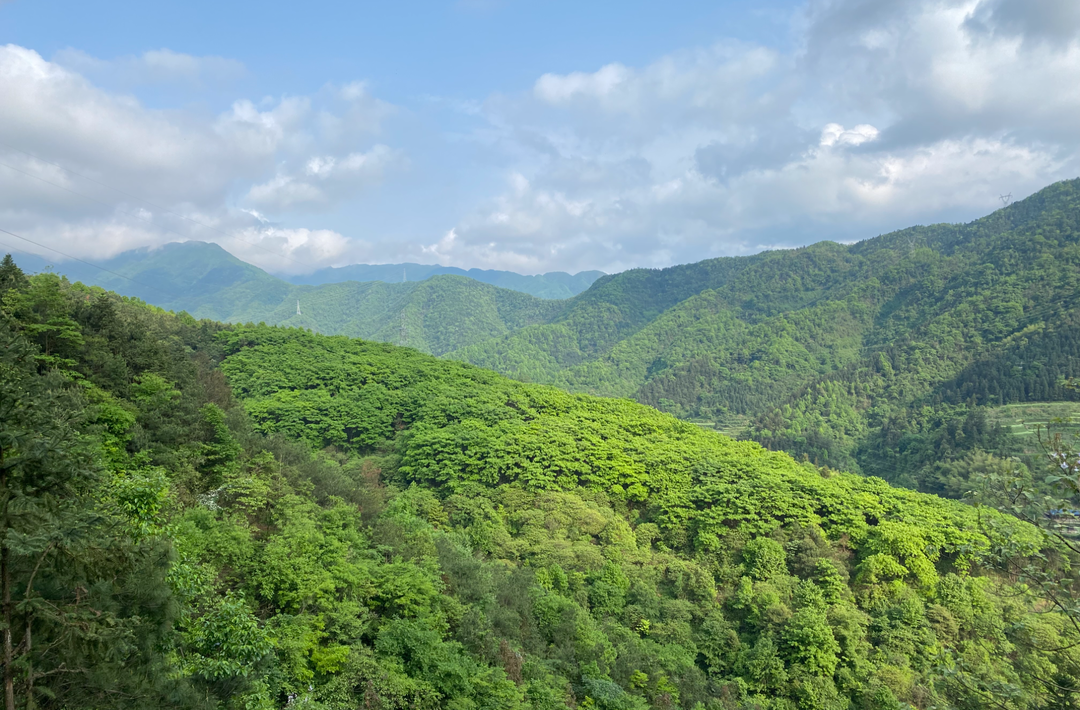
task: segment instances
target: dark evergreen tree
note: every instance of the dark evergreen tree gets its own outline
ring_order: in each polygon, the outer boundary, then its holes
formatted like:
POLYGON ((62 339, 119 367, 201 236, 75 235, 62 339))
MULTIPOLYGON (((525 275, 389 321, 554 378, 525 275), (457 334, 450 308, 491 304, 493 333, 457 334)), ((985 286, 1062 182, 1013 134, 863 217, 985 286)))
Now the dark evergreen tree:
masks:
POLYGON ((23 271, 17 265, 9 252, 0 261, 0 299, 2 299, 5 293, 13 289, 20 289, 25 288, 27 284, 27 280, 23 271))
POLYGON ((164 655, 175 610, 166 576, 170 554, 163 542, 140 538, 128 522, 138 511, 116 510, 94 448, 80 430, 84 407, 70 381, 54 370, 38 374, 39 352, 5 325, 0 324, 0 603, 2 607, 4 709, 44 707, 137 707, 185 704, 180 687, 171 677, 164 655))

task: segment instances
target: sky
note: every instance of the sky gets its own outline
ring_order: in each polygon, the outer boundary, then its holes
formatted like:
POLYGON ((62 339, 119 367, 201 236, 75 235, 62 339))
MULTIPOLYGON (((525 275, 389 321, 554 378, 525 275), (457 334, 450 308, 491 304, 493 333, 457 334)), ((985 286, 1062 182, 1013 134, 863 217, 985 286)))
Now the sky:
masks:
MULTIPOLYGON (((656 267, 807 244, 826 239, 847 243, 916 224, 972 220, 1058 180, 1080 176, 1080 3, 1075 0, 715 0, 708 2, 465 0, 380 3, 172 0, 154 2, 0 0, 0 228, 79 259, 105 259, 126 250, 191 239, 217 242, 239 257, 275 273, 305 273, 324 266, 408 261, 533 273, 656 267)), ((0 247, 63 257, 1 232, 0 247)))

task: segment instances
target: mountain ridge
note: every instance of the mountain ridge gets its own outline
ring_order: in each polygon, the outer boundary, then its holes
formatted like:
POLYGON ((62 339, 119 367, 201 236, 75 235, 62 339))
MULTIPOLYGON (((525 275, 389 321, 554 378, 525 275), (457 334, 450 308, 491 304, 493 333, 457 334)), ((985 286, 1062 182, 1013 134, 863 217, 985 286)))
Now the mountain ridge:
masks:
POLYGON ((428 265, 408 262, 396 264, 355 264, 339 267, 327 267, 308 274, 280 275, 282 279, 297 285, 321 285, 346 281, 379 281, 390 283, 424 280, 436 275, 459 275, 502 288, 519 291, 541 298, 559 300, 572 297, 586 290, 599 278, 607 274, 600 271, 584 271, 573 274, 558 271, 534 275, 522 275, 515 272, 474 268, 466 269, 437 265, 428 265))
MULTIPOLYGON (((169 310, 185 311, 196 317, 228 322, 263 322, 308 328, 319 332, 395 342, 438 355, 478 341, 496 337, 532 323, 544 321, 559 308, 559 301, 540 298, 454 274, 437 274, 421 280, 397 283, 347 281, 320 285, 293 285, 241 260, 213 242, 186 242, 130 251, 94 266, 77 262, 64 262, 63 271, 70 279, 113 290, 169 310)), ((21 257, 17 260, 31 271, 41 270, 47 263, 21 257)))
MULTIPOLYGON (((1080 374, 1080 360, 1064 355, 1080 338, 1073 314, 1080 277, 1080 180, 1058 182, 1021 201, 969 223, 915 226, 848 245, 825 241, 803 247, 602 276, 584 292, 563 301, 537 299, 456 275, 438 275, 418 283, 348 282, 318 286, 287 284, 210 246, 219 261, 197 266, 188 303, 158 304, 229 322, 264 321, 397 343, 485 367, 521 380, 550 384, 583 393, 627 397, 835 467, 867 473, 940 492, 927 467, 984 449, 1011 456, 1007 442, 985 426, 984 407, 1035 400, 1070 401, 1076 396, 1057 381, 1080 374), (906 442, 903 455, 886 460, 872 452, 880 435, 906 442), (1006 381, 1006 366, 1025 383, 1023 391, 1006 381), (1047 362, 1040 374, 1021 355, 1047 362), (972 433, 963 442, 950 433, 958 426, 972 433), (215 301, 198 290, 218 288, 215 301)), ((164 289, 175 286, 150 268, 145 274, 164 289)), ((140 260, 115 264, 121 272, 140 260)))
MULTIPOLYGON (((1074 284, 1080 279, 1080 179, 1053 184, 1032 196, 970 223, 916 226, 849 245, 829 242, 654 271, 634 270, 604 278, 551 321, 447 354, 528 381, 543 382, 590 394, 626 396, 679 415, 742 428, 742 435, 832 466, 871 473, 918 487, 936 455, 948 459, 984 446, 1005 453, 1008 449, 988 431, 930 454, 929 443, 957 419, 979 432, 979 408, 1038 397, 1069 400, 1076 397, 1053 379, 1080 376, 1080 359, 1052 356, 1043 375, 1023 375, 1031 384, 1024 393, 1002 381, 1000 358, 1016 363, 1002 348, 1029 328, 1044 328, 1055 351, 1073 346, 1079 336, 1072 314, 1080 297, 1074 284), (910 442, 909 458, 884 461, 873 456, 876 437, 889 432, 910 442), (975 367, 993 380, 974 382, 962 373, 975 367), (967 402, 950 393, 959 388, 970 393, 967 402), (956 377, 966 377, 965 384, 949 385, 956 377), (919 414, 924 405, 936 414, 919 414)), ((1027 373, 1031 362, 1012 365, 1027 373)))

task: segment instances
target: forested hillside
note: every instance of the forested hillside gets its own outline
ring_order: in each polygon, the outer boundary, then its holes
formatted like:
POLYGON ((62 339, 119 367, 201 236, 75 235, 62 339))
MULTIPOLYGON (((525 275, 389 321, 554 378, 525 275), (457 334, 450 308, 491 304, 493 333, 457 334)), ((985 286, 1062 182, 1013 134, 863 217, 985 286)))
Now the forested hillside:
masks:
POLYGON ((1080 374, 1077 307, 1080 270, 1080 180, 1057 183, 1025 200, 970 224, 916 227, 847 246, 826 242, 799 249, 708 261, 656 271, 635 270, 602 279, 549 324, 531 326, 497 340, 468 347, 449 355, 529 381, 552 383, 576 391, 631 397, 683 417, 699 419, 813 461, 951 495, 961 494, 966 474, 946 485, 933 469, 940 463, 965 459, 978 449, 1009 453, 1009 442, 987 421, 983 407, 1019 402, 1072 399, 1062 382, 1080 374))
POLYGON ((1080 680, 1077 629, 1016 575, 995 573, 996 527, 1047 571, 1069 564, 1035 529, 1003 515, 806 463, 746 441, 738 442, 630 401, 575 395, 390 345, 265 326, 232 326, 175 315, 46 274, 26 279, 8 258, 0 268, 0 516, 4 665, 14 707, 63 708, 553 708, 721 710, 739 708, 1070 707, 1080 680))
POLYGON ((110 267, 124 277, 98 272, 92 282, 126 289, 160 306, 226 322, 266 322, 401 344, 495 370, 520 380, 551 384, 576 392, 626 397, 820 464, 882 477, 891 482, 950 496, 961 497, 980 451, 1002 458, 1024 453, 1021 442, 1006 435, 989 408, 1011 404, 1076 400, 1061 383, 1080 374, 1076 289, 1080 240, 1080 181, 1064 181, 971 224, 915 227, 848 246, 825 242, 798 249, 711 260, 659 270, 638 269, 597 279, 587 291, 564 301, 544 300, 458 276, 436 276, 420 282, 345 282, 315 286, 288 284, 232 257, 215 244, 185 243, 120 258, 110 267))
MULTIPOLYGON (((391 284, 380 282, 348 282, 315 286, 294 286, 287 298, 272 308, 256 305, 233 311, 224 319, 231 322, 260 322, 308 328, 323 333, 360 337, 412 347, 437 355, 480 341, 499 337, 534 323, 544 322, 561 308, 561 302, 543 299, 481 283, 462 276, 438 275, 422 281, 391 284)), ((201 309, 196 315, 205 316, 201 309)))
POLYGON ((560 303, 485 284, 463 276, 437 275, 427 279, 398 283, 344 281, 316 286, 292 285, 232 256, 216 244, 197 242, 167 244, 160 249, 131 251, 104 263, 103 269, 76 263, 65 264, 63 272, 72 280, 116 290, 169 310, 186 311, 196 317, 228 322, 263 322, 309 328, 321 332, 404 344, 436 355, 487 339, 498 337, 530 324, 546 321, 561 309, 560 303))
POLYGON ((98 286, 171 310, 195 313, 201 310, 205 316, 224 321, 232 311, 276 306, 289 296, 291 285, 239 259, 215 244, 195 241, 167 244, 157 249, 144 248, 125 252, 111 259, 97 263, 65 262, 53 265, 39 257, 17 255, 16 259, 25 271, 53 271, 64 275, 70 280, 98 286))

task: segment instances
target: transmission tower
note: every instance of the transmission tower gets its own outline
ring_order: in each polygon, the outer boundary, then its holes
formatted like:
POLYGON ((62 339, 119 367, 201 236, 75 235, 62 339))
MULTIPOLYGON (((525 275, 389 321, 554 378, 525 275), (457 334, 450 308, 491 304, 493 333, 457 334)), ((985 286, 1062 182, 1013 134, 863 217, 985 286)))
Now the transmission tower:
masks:
POLYGON ((301 301, 297 300, 297 308, 296 313, 298 316, 302 315, 301 311, 300 302, 301 301))
POLYGON ((1010 193, 1006 195, 1000 195, 999 198, 1005 208, 1010 204, 1012 200, 1012 196, 1010 191, 1010 193))

